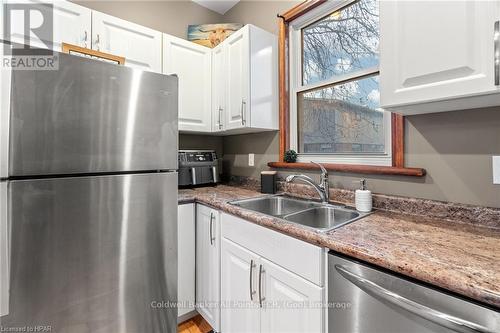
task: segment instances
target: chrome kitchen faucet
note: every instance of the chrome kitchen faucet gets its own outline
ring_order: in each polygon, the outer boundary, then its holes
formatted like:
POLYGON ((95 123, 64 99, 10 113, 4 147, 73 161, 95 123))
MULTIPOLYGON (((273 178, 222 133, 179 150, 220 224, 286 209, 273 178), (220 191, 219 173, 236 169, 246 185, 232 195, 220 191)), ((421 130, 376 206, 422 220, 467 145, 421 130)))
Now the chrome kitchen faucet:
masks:
POLYGON ((290 175, 286 178, 286 182, 289 183, 293 182, 295 180, 299 180, 306 183, 310 184, 317 191, 320 196, 322 203, 329 203, 329 192, 328 171, 319 163, 318 163, 312 161, 310 162, 317 165, 321 168, 320 183, 316 184, 312 178, 306 175, 302 174, 294 175, 290 175))

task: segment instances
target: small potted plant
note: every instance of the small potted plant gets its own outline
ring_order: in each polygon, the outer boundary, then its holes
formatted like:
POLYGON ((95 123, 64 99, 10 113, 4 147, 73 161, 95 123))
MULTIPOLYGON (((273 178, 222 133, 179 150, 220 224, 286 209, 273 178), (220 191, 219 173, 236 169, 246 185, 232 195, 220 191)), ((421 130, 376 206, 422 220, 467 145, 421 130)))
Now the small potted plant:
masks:
POLYGON ((286 150, 284 154, 284 161, 287 163, 292 163, 296 162, 297 157, 297 153, 293 150, 286 150))

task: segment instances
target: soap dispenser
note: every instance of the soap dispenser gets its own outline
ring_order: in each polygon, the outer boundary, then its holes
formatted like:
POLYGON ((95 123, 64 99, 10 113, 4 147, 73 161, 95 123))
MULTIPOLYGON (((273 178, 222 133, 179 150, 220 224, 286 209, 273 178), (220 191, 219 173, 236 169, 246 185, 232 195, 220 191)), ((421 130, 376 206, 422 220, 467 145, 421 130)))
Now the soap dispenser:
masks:
POLYGON ((370 212, 372 209, 372 195, 371 191, 367 190, 366 187, 366 180, 361 178, 360 182, 361 188, 355 191, 355 204, 356 210, 360 211, 361 212, 370 212))

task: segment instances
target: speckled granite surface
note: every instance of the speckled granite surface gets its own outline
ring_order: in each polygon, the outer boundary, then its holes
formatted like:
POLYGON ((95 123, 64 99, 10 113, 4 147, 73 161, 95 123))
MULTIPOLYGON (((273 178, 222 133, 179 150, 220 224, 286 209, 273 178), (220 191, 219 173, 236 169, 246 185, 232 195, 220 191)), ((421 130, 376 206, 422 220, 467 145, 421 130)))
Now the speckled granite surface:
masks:
POLYGON ((500 308, 500 230, 493 228, 466 223, 458 223, 447 220, 380 210, 351 224, 327 233, 318 232, 296 224, 230 205, 228 201, 261 196, 262 194, 253 190, 237 187, 221 185, 214 187, 179 190, 179 203, 200 202, 255 223, 278 231, 313 244, 331 249, 417 279, 452 291, 500 308))

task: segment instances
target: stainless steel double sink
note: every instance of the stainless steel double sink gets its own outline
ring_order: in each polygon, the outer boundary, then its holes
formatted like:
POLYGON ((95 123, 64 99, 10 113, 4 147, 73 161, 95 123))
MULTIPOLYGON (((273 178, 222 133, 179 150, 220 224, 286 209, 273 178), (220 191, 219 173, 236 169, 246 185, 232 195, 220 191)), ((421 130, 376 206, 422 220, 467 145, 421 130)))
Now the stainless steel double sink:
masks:
POLYGON ((367 213, 362 213, 348 207, 339 205, 325 204, 309 200, 293 198, 282 195, 272 195, 261 197, 234 201, 229 203, 231 204, 246 209, 283 219, 287 221, 295 223, 320 231, 326 232, 337 228, 352 222, 367 215, 367 213))

